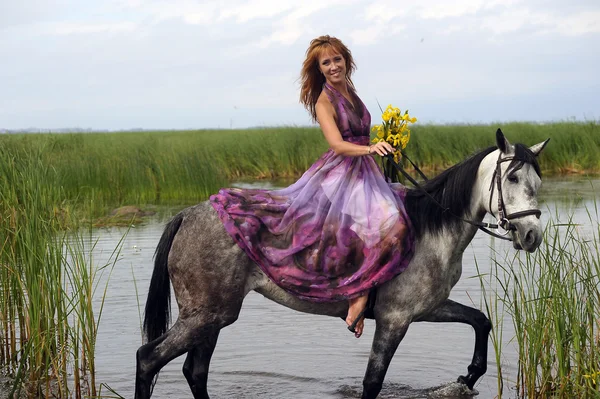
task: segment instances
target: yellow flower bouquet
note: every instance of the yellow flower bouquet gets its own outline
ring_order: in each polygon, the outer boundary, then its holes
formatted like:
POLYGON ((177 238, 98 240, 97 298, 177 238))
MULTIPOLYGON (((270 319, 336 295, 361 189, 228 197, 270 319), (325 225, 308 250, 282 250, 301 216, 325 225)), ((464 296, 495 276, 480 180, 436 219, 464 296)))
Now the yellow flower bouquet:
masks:
MULTIPOLYGON (((386 141, 394 148, 393 155, 394 161, 399 165, 402 158, 403 151, 406 147, 410 139, 410 132, 409 125, 416 122, 417 118, 410 116, 408 110, 405 110, 403 114, 399 108, 394 107, 390 104, 382 114, 382 124, 372 126, 372 132, 376 133, 376 137, 371 141, 375 143, 382 141, 386 141)), ((394 167, 389 159, 385 158, 382 163, 384 174, 389 181, 394 182, 399 182, 399 176, 394 167)))
POLYGON ((372 141, 373 143, 377 143, 381 141, 386 141, 394 147, 393 157, 397 164, 399 162, 402 156, 402 150, 405 149, 410 139, 410 132, 409 125, 416 122, 417 118, 410 116, 407 109, 403 114, 400 109, 394 107, 390 104, 382 114, 382 119, 383 123, 378 125, 373 126, 372 131, 376 133, 376 137, 372 141))

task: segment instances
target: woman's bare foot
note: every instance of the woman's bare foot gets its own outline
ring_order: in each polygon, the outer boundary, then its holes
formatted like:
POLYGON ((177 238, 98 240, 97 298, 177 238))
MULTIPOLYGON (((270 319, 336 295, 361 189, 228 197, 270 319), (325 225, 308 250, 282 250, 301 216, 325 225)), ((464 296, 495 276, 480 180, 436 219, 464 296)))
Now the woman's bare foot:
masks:
MULTIPOLYGON (((349 300, 349 307, 347 316, 346 321, 347 325, 350 326, 366 306, 368 298, 368 295, 364 295, 359 297, 355 298, 349 300)), ((358 338, 362 335, 364 327, 364 317, 362 317, 355 327, 355 337, 358 338)))

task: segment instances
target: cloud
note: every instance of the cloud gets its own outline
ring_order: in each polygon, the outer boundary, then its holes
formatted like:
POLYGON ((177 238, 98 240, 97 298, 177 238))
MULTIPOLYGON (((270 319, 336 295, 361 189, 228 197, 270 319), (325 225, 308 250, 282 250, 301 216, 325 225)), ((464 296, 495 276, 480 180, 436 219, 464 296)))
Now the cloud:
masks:
POLYGON ((600 33, 600 11, 587 11, 578 13, 561 18, 557 16, 555 24, 556 32, 569 36, 574 36, 592 33, 600 33))
POLYGON ((252 21, 263 19, 271 19, 276 17, 288 20, 298 20, 313 13, 317 10, 341 2, 337 0, 327 3, 321 1, 307 0, 300 2, 289 2, 277 0, 233 0, 226 2, 219 0, 207 0, 200 2, 189 0, 174 0, 167 2, 156 0, 126 0, 120 5, 125 9, 147 15, 155 21, 162 21, 166 19, 179 19, 188 24, 196 24, 215 25, 229 23, 246 24, 252 21))
POLYGON ((123 12, 131 13, 149 19, 151 23, 156 23, 171 19, 178 19, 187 24, 199 25, 200 24, 212 24, 218 17, 219 10, 222 6, 219 2, 211 1, 196 2, 189 0, 175 0, 167 2, 156 0, 128 0, 117 3, 123 12))
POLYGON ((262 49, 269 47, 274 44, 289 45, 294 43, 302 36, 305 31, 306 27, 302 26, 298 21, 291 21, 290 23, 284 24, 277 24, 279 25, 275 31, 269 35, 263 37, 253 45, 262 49))
POLYGON ((522 0, 455 0, 450 2, 437 0, 427 0, 419 3, 416 9, 416 15, 423 19, 435 19, 456 18, 466 16, 473 16, 485 11, 509 7, 522 2, 522 0))
POLYGON ((243 39, 243 43, 239 43, 238 50, 243 54, 247 54, 256 49, 263 50, 275 45, 289 46, 293 44, 304 35, 315 30, 309 20, 319 13, 325 13, 327 9, 351 5, 359 0, 331 0, 327 2, 320 0, 306 0, 299 2, 272 0, 234 0, 227 2, 211 0, 199 2, 188 0, 175 0, 168 2, 156 0, 124 0, 117 3, 119 8, 124 12, 136 15, 137 19, 142 18, 152 24, 161 24, 171 20, 178 20, 189 25, 202 25, 208 29, 216 35, 222 35, 224 26, 239 33, 251 29, 258 24, 269 26, 268 33, 249 32, 243 39))
POLYGON ((581 93, 600 84, 595 65, 600 63, 600 53, 591 50, 600 46, 600 3, 596 0, 579 0, 568 6, 557 0, 422 0, 413 2, 392 0, 311 0, 301 1, 271 0, 171 0, 24 0, 0 2, 0 52, 3 56, 0 82, 4 95, 0 100, 1 127, 31 125, 69 126, 74 119, 85 126, 125 128, 133 126, 153 127, 156 122, 166 127, 212 125, 223 120, 228 127, 231 113, 236 114, 234 125, 304 123, 309 118, 298 102, 298 74, 309 41, 320 34, 332 34, 349 44, 359 66, 354 82, 374 115, 378 112, 375 99, 413 108, 426 119, 451 120, 457 111, 480 121, 484 114, 458 109, 459 104, 478 104, 477 109, 491 108, 507 100, 516 108, 526 109, 538 97, 557 99, 557 106, 549 105, 547 120, 597 110, 600 104, 591 94, 584 98, 581 93), (561 99, 579 99, 571 103, 561 99))
MULTIPOLYGON (((416 2, 401 4, 392 0, 384 0, 371 3, 366 9, 364 20, 367 26, 353 30, 351 36, 357 45, 371 45, 385 37, 393 36, 416 25, 422 21, 431 21, 446 20, 463 22, 465 18, 477 15, 485 11, 519 2, 519 0, 458 0, 454 1, 438 0, 423 0, 416 2)), ((431 25, 430 32, 438 31, 445 34, 463 30, 465 26, 461 24, 455 24, 450 27, 446 24, 431 25)))
POLYGON ((567 36, 577 36, 590 33, 596 33, 600 32, 600 11, 569 12, 569 10, 553 10, 545 11, 535 10, 525 7, 514 10, 508 10, 496 15, 490 15, 483 19, 480 25, 481 29, 489 31, 497 35, 512 33, 526 29, 533 33, 542 34, 557 34, 567 36))
POLYGON ((137 24, 130 22, 104 23, 75 23, 68 22, 64 23, 59 23, 48 25, 48 33, 52 34, 61 35, 81 34, 126 32, 130 32, 136 29, 137 24))
POLYGON ((223 7, 219 14, 219 21, 232 17, 239 23, 244 23, 255 19, 266 18, 271 18, 302 5, 276 0, 252 0, 241 3, 223 3, 219 2, 223 7))
POLYGON ((519 2, 519 0, 456 0, 452 1, 442 0, 420 0, 419 2, 401 3, 391 0, 375 1, 367 7, 365 19, 372 22, 382 22, 387 23, 393 20, 404 22, 416 19, 435 19, 456 18, 468 15, 473 15, 485 9, 491 9, 501 5, 507 6, 511 4, 519 2))
POLYGON ((596 5, 583 10, 573 7, 565 7, 560 3, 543 2, 538 4, 521 0, 458 0, 450 2, 443 0, 427 0, 399 5, 397 1, 384 0, 370 3, 363 18, 368 27, 357 29, 353 34, 358 44, 370 44, 381 38, 384 32, 389 35, 399 30, 394 28, 400 24, 412 26, 420 21, 445 21, 432 29, 442 34, 451 34, 462 31, 476 32, 487 32, 496 35, 508 34, 523 30, 541 34, 557 34, 571 36, 600 32, 600 7, 596 5))
POLYGON ((302 2, 295 3, 293 7, 290 7, 273 22, 273 32, 260 38, 254 45, 262 50, 273 45, 279 44, 288 46, 293 44, 304 35, 308 33, 316 30, 310 20, 314 16, 319 13, 326 15, 327 9, 333 8, 353 3, 352 1, 344 0, 330 0, 326 3, 321 0, 305 0, 302 2))
POLYGON ((55 0, 51 1, 45 0, 23 0, 19 1, 4 1, 0 2, 0 30, 15 26, 31 24, 38 22, 48 21, 53 19, 57 11, 66 9, 68 4, 67 0, 55 0))
POLYGON ((350 32, 349 35, 351 37, 353 44, 360 45, 372 45, 378 42, 383 37, 390 37, 397 34, 402 31, 407 29, 407 25, 401 24, 395 24, 390 27, 383 24, 377 24, 361 29, 357 29, 350 32))

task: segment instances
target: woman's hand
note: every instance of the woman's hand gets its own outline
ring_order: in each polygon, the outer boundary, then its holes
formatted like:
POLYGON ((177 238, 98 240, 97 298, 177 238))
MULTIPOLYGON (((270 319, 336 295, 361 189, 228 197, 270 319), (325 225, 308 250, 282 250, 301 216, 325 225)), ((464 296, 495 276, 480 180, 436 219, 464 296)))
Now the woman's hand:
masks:
POLYGON ((393 149, 392 145, 387 142, 383 141, 381 141, 375 144, 374 144, 369 147, 369 154, 373 154, 375 153, 381 156, 384 156, 388 154, 388 153, 392 153, 394 149, 393 149))

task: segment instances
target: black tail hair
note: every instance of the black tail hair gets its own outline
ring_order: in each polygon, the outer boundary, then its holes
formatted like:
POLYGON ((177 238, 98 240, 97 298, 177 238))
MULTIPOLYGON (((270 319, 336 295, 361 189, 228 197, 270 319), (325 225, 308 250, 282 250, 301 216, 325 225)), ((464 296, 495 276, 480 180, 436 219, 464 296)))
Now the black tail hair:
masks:
POLYGON ((145 310, 143 329, 148 342, 152 341, 165 333, 170 322, 170 283, 168 271, 168 255, 172 245, 175 236, 180 227, 183 220, 183 214, 179 213, 166 225, 155 252, 155 264, 153 273, 151 279, 145 310))

